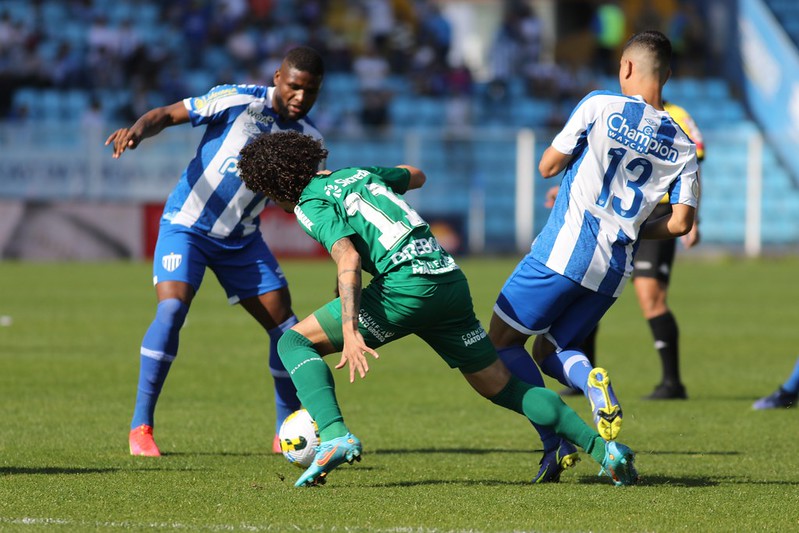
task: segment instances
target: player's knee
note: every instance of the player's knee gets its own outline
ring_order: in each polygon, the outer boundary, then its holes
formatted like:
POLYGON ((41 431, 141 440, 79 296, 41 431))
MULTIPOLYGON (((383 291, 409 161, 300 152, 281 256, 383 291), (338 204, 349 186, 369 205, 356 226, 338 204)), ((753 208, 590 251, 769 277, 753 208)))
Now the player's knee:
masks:
POLYGON ((179 330, 185 322, 189 307, 178 299, 174 298, 163 300, 157 304, 156 320, 171 330, 179 330))

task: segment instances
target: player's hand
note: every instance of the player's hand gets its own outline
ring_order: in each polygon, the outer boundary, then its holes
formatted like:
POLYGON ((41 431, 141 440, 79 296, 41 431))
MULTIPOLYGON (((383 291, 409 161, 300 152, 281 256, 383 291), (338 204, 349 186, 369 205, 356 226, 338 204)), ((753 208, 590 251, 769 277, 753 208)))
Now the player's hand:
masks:
POLYGON ((127 128, 122 128, 117 130, 109 136, 105 142, 105 146, 113 145, 113 158, 119 158, 122 153, 127 149, 134 149, 138 146, 142 139, 142 137, 139 133, 127 128))
POLYGON ((375 359, 379 358, 378 352, 367 346, 361 334, 357 331, 350 341, 345 340, 341 355, 341 359, 334 369, 340 369, 344 367, 349 363, 349 375, 351 384, 355 381, 355 373, 358 372, 360 378, 364 379, 369 368, 367 359, 365 355, 369 352, 375 359))
POLYGON ((698 224, 695 220, 691 230, 686 234, 681 237, 681 241, 684 247, 688 249, 696 245, 700 242, 700 236, 698 224))
POLYGON ((547 208, 551 208, 554 206, 555 200, 559 191, 559 186, 556 185, 551 187, 547 192, 545 196, 545 201, 544 206, 547 208))

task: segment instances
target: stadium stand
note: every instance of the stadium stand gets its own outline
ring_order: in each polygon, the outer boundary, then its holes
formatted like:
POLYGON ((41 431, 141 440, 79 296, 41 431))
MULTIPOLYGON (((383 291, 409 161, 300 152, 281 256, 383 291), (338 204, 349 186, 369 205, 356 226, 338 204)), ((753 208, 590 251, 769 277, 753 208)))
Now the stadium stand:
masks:
MULTIPOLYGON (((269 59, 300 39, 311 39, 310 45, 324 46, 325 33, 313 37, 313 30, 327 24, 345 24, 330 12, 291 8, 292 2, 276 0, 270 16, 251 11, 246 2, 219 2, 230 9, 212 12, 210 2, 117 1, 101 0, 78 2, 7 0, 0 7, 0 69, 8 81, 8 104, 0 113, 7 124, 38 123, 65 130, 83 123, 93 101, 100 101, 102 117, 109 125, 130 121, 144 108, 166 104, 188 95, 201 94, 218 82, 268 83, 275 63, 269 59), (249 24, 257 59, 246 59, 247 42, 237 53, 227 36, 243 21, 249 24)), ((515 189, 516 133, 521 127, 536 131, 536 151, 539 155, 580 96, 592 88, 617 88, 617 79, 597 76, 563 94, 541 92, 520 76, 474 80, 455 77, 446 63, 446 50, 429 46, 430 38, 420 24, 413 41, 386 51, 392 70, 386 81, 389 127, 374 133, 359 123, 364 94, 351 65, 358 47, 328 47, 329 69, 322 94, 313 114, 331 149, 331 167, 353 164, 397 164, 411 158, 434 177, 424 196, 413 200, 422 212, 464 213, 474 206, 474 191, 483 191, 487 241, 498 250, 513 248, 512 218, 515 189), (464 105, 451 107, 455 86, 464 105), (421 65, 420 57, 431 58, 421 65)), ((688 109, 706 135, 707 157, 704 165, 703 240, 729 246, 740 243, 744 232, 747 147, 758 128, 723 77, 674 77, 666 87, 666 97, 688 109)), ((763 156, 764 198, 763 236, 766 242, 779 245, 799 242, 799 194, 796 183, 767 144, 763 156)), ((768 4, 794 41, 799 43, 799 3, 794 0, 767 0, 768 4)), ((81 142, 73 136, 49 135, 39 142, 57 142, 56 150, 81 142)), ((364 27, 337 26, 341 42, 364 27)), ((541 205, 547 183, 536 184, 537 205, 541 205)), ((167 160, 174 145, 167 144, 155 158, 167 160)), ((534 216, 539 227, 547 212, 539 208, 534 216)), ((0 186, 0 197, 13 192, 0 186)))

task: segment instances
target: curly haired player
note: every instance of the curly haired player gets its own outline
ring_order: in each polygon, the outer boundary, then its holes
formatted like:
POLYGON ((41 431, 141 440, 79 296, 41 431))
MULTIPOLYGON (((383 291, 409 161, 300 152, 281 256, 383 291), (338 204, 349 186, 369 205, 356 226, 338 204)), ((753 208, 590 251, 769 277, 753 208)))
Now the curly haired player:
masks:
MULTIPOLYGON (((494 403, 522 414, 535 423, 551 427, 559 434, 583 447, 618 486, 637 482, 633 451, 621 444, 605 441, 552 391, 528 385, 511 375, 498 356, 474 313, 467 280, 451 256, 438 244, 428 225, 401 196, 405 191, 423 186, 427 176, 419 169, 405 164, 397 167, 353 167, 318 174, 315 165, 326 158, 327 152, 314 138, 290 131, 259 137, 241 151, 240 176, 248 188, 269 197, 286 209, 292 209, 304 231, 327 248, 336 263, 340 296, 285 332, 278 345, 279 354, 297 388, 299 399, 318 424, 321 443, 311 466, 297 479, 296 486, 323 484, 330 471, 344 463, 360 460, 363 445, 345 424, 337 402, 333 376, 322 356, 341 351, 336 370, 349 366, 349 381, 365 377, 369 369, 366 354, 378 358, 375 348, 413 333, 426 342, 452 368, 457 368, 476 391, 494 403), (362 269, 373 275, 371 283, 362 289, 362 269)), ((568 467, 577 460, 576 452, 563 460, 568 467)))

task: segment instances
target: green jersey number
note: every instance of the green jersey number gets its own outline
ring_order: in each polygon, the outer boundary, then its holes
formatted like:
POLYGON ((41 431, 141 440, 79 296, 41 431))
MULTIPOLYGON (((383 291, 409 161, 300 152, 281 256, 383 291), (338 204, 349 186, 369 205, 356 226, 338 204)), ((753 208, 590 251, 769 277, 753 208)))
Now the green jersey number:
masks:
POLYGON ((360 215, 368 222, 377 228, 380 233, 379 242, 386 250, 390 250, 403 238, 411 232, 413 228, 426 225, 426 223, 417 212, 410 207, 405 201, 383 185, 376 183, 371 183, 366 186, 376 199, 385 198, 404 212, 403 220, 393 220, 385 212, 356 192, 349 194, 344 200, 344 205, 349 216, 360 215))

